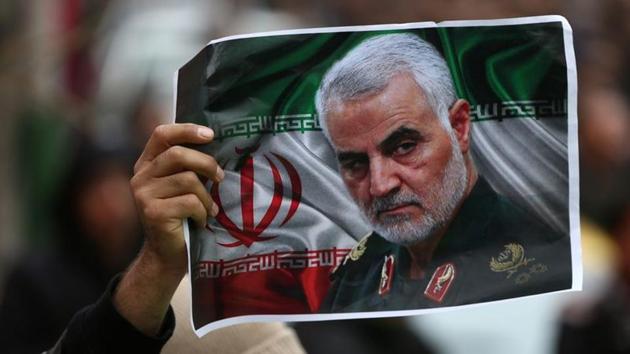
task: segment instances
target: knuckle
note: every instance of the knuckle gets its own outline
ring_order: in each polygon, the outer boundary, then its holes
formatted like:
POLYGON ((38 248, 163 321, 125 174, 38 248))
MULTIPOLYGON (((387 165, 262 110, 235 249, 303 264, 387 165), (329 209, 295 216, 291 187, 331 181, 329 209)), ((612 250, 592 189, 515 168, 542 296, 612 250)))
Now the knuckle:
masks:
POLYGON ((141 189, 134 190, 132 191, 132 195, 137 206, 143 209, 150 205, 151 201, 151 197, 148 194, 144 189, 140 188, 141 189))
POLYGON ((134 194, 139 191, 139 190, 142 186, 142 180, 136 175, 134 175, 130 180, 129 182, 131 190, 135 193, 134 194))
POLYGON ((180 190, 186 189, 190 189, 190 186, 194 185, 195 181, 197 178, 195 173, 191 171, 187 171, 179 174, 177 176, 174 180, 177 189, 180 190))
POLYGON ((183 186, 192 186, 199 180, 195 172, 191 171, 187 171, 182 174, 182 180, 183 186))
POLYGON ((176 145, 167 149, 167 153, 166 151, 168 157, 174 160, 179 160, 184 158, 185 154, 184 148, 180 146, 176 145))
POLYGON ((153 133, 154 137, 161 141, 167 140, 166 139, 167 137, 168 125, 164 124, 160 124, 162 125, 159 125, 155 128, 153 133))
POLYGON ((143 204, 144 202, 144 194, 140 188, 136 188, 136 189, 133 188, 131 189, 132 195, 137 204, 143 204))
POLYGON ((184 203, 187 209, 192 210, 194 210, 199 207, 200 203, 199 199, 198 198, 195 194, 187 194, 184 199, 184 203))
POLYGON ((207 213, 206 209, 204 205, 199 198, 195 195, 191 195, 190 201, 189 210, 191 214, 200 217, 204 216, 204 218, 207 217, 207 213))
POLYGON ((139 187, 139 186, 134 188, 133 185, 131 189, 131 194, 137 206, 138 205, 145 205, 148 198, 144 188, 139 187))
POLYGON ((141 167, 141 161, 139 160, 134 164, 133 169, 134 174, 138 173, 141 167))
POLYGON ((133 177, 135 177, 139 175, 142 175, 151 165, 151 161, 144 160, 141 156, 141 158, 137 160, 133 167, 133 177))
POLYGON ((157 205, 154 204, 147 204, 142 208, 143 212, 144 218, 150 221, 155 221, 160 219, 162 215, 161 209, 155 206, 157 205))

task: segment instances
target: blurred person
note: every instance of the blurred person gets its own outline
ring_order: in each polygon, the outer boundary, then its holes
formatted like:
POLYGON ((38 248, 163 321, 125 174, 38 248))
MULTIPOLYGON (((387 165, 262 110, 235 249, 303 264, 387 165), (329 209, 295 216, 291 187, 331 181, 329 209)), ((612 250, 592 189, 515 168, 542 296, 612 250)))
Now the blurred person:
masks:
POLYGON ((585 253, 598 254, 609 256, 606 260, 612 264, 614 271, 608 280, 599 284, 597 288, 590 290, 588 296, 581 296, 565 304, 559 327, 560 333, 556 342, 556 352, 560 354, 604 353, 609 354, 630 353, 630 201, 627 201, 621 216, 615 224, 610 234, 594 225, 583 230, 583 237, 590 239, 600 238, 599 245, 592 243, 585 253), (611 238, 615 247, 612 251, 607 251, 605 247, 601 247, 603 242, 610 242, 611 238))
POLYGON ((155 94, 150 87, 146 87, 140 93, 136 99, 132 103, 130 111, 128 115, 129 119, 127 131, 130 131, 131 140, 130 145, 138 151, 142 151, 144 145, 151 135, 154 129, 161 124, 168 121, 168 112, 163 106, 161 97, 155 94))
MULTIPOLYGON (((598 234, 600 239, 615 244, 617 257, 608 257, 615 268, 610 280, 597 285, 596 291, 585 292, 590 296, 582 296, 566 304, 561 320, 560 333, 557 343, 557 353, 630 353, 630 184, 630 150, 627 146, 630 138, 630 108, 627 97, 609 82, 590 79, 584 80, 579 108, 580 120, 579 134, 580 142, 580 189, 582 213, 591 220, 592 227, 583 227, 583 239, 594 238, 590 235, 598 234), (599 230, 596 234, 591 230, 599 230)), ((602 247, 584 247, 585 255, 602 252, 602 247)), ((597 68, 592 68, 592 74, 598 74, 597 68)))
POLYGON ((139 224, 128 185, 130 174, 130 154, 124 151, 109 151, 101 149, 83 137, 76 137, 73 151, 68 152, 72 161, 58 190, 51 213, 54 217, 55 228, 49 230, 52 247, 48 249, 37 249, 23 257, 8 276, 0 309, 0 348, 12 353, 27 353, 40 352, 50 346, 61 333, 68 321, 77 310, 97 299, 111 277, 126 267, 139 247, 139 224))
MULTIPOLYGON (((210 143, 215 133, 206 127, 189 124, 171 124, 157 127, 149 139, 141 156, 135 164, 131 187, 145 236, 143 245, 129 268, 123 273, 113 278, 106 290, 98 300, 75 314, 55 345, 47 352, 52 353, 109 353, 128 352, 159 353, 175 331, 175 313, 169 303, 191 290, 180 287, 187 270, 187 259, 182 220, 188 218, 202 226, 206 224, 208 217, 216 216, 218 209, 200 179, 209 179, 218 184, 224 177, 224 172, 212 157, 184 145, 210 143)), ((236 326, 217 331, 206 339, 209 351, 213 348, 222 353, 252 352, 279 353, 304 353, 294 334, 282 324, 258 324, 236 326)), ((175 353, 203 351, 204 344, 186 345, 186 333, 183 338, 174 335, 175 353)))
POLYGON ((579 129, 580 147, 580 171, 581 209, 583 213, 605 229, 610 231, 623 210, 623 206, 630 200, 630 150, 627 145, 630 140, 630 108, 626 98, 616 89, 608 86, 592 85, 589 80, 583 84, 581 99, 579 107, 580 125, 579 129))

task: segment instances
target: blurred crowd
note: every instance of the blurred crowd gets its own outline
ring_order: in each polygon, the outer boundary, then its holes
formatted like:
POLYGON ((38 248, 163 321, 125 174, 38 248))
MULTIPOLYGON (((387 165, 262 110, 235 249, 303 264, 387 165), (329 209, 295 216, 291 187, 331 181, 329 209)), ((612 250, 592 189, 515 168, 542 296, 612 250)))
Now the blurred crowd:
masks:
POLYGON ((206 0, 202 1, 132 0, 7 0, 0 3, 0 225, 0 351, 34 353, 51 346, 75 311, 98 298, 110 277, 124 269, 136 253, 142 238, 128 186, 133 164, 154 126, 172 119, 172 74, 211 39, 228 35, 274 29, 466 19, 484 19, 554 14, 566 16, 573 28, 578 71, 579 99, 580 187, 585 275, 583 293, 547 296, 450 313, 413 318, 298 325, 297 330, 308 352, 334 352, 331 348, 344 346, 347 353, 384 351, 442 353, 486 352, 535 353, 630 353, 630 71, 626 63, 630 58, 630 2, 623 0, 387 0, 330 0, 308 1, 274 0, 206 0), (22 341, 20 349, 13 349, 12 341, 22 341))

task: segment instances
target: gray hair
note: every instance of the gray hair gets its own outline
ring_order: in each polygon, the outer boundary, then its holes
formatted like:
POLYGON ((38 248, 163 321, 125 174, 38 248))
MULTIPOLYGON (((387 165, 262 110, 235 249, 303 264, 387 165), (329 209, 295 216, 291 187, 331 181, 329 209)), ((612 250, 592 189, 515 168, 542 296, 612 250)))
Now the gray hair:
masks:
POLYGON ((330 140, 326 116, 332 105, 362 97, 382 91, 394 75, 402 73, 410 73, 425 95, 430 106, 447 132, 452 132, 448 118, 448 109, 457 99, 451 75, 445 60, 441 55, 432 45, 415 35, 406 33, 375 36, 361 43, 333 65, 325 75, 316 94, 315 102, 321 127, 326 137, 330 140))

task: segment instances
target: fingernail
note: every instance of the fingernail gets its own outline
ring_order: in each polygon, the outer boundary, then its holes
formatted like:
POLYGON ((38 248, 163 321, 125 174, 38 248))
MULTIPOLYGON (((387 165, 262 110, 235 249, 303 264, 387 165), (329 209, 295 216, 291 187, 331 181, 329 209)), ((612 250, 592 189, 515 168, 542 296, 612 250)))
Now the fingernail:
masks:
POLYGON ((216 177, 218 181, 222 181, 224 179, 225 175, 225 173, 221 167, 217 167, 216 176, 216 177))
POLYGON ((211 215, 214 217, 216 217, 218 215, 219 211, 219 209, 217 205, 215 204, 212 205, 211 215))
POLYGON ((207 127, 202 127, 198 128, 198 135, 203 138, 206 139, 210 139, 214 137, 214 131, 211 129, 207 127))

